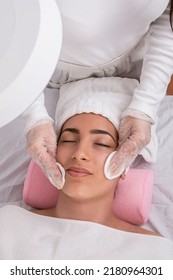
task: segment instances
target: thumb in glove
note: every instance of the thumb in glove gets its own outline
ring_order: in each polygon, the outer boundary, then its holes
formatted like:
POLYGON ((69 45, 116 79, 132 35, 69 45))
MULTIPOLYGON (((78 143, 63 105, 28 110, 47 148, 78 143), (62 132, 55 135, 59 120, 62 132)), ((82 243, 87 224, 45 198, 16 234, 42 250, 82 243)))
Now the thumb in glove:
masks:
POLYGON ((141 150, 150 142, 151 136, 151 123, 148 121, 139 119, 135 117, 129 116, 125 116, 122 120, 120 125, 119 136, 119 146, 117 152, 113 154, 110 161, 109 159, 109 164, 107 164, 106 171, 106 173, 110 175, 108 176, 113 178, 118 177, 120 173, 124 171, 125 172, 130 166, 141 150))

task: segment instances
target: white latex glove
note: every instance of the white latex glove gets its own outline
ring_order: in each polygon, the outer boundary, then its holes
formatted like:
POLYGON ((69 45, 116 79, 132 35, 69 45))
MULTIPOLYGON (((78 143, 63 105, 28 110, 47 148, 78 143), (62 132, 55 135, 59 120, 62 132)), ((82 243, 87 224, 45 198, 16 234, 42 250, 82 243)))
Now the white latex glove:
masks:
POLYGON ((122 165, 124 168, 124 170, 128 169, 141 150, 150 142, 151 138, 151 125, 152 121, 150 117, 149 117, 143 113, 139 113, 136 111, 135 117, 133 116, 127 116, 123 117, 121 123, 120 122, 119 137, 119 145, 118 150, 112 158, 108 167, 107 166, 108 172, 108 173, 113 175, 114 176, 119 173, 120 170, 122 170, 122 165), (136 117, 139 116, 139 118, 136 117))
POLYGON ((27 134, 26 136, 27 142, 27 151, 29 155, 33 158, 40 167, 44 173, 48 178, 53 185, 59 189, 63 187, 64 180, 62 172, 56 162, 57 137, 55 132, 54 129, 52 121, 46 120, 48 121, 43 122, 41 121, 37 123, 36 124, 27 134))

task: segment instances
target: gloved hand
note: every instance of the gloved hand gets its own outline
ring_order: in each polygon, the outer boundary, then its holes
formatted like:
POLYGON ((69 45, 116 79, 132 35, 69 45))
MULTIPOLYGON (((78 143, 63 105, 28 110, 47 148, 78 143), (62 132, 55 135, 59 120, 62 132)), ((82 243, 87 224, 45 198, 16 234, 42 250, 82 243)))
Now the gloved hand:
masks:
POLYGON ((121 123, 120 122, 119 137, 119 145, 118 150, 113 157, 108 167, 108 172, 115 175, 116 173, 118 174, 120 170, 124 167, 124 170, 128 169, 141 150, 150 142, 151 138, 151 129, 152 119, 145 114, 137 111, 138 110, 134 110, 133 112, 133 116, 127 116, 123 117, 121 123))
POLYGON ((45 174, 49 179, 51 183, 59 189, 62 188, 63 184, 63 178, 62 173, 58 167, 56 161, 57 137, 55 132, 54 129, 52 121, 46 120, 48 121, 43 122, 41 121, 37 123, 36 124, 27 134, 26 136, 27 142, 27 151, 29 155, 33 158, 40 167, 45 174))

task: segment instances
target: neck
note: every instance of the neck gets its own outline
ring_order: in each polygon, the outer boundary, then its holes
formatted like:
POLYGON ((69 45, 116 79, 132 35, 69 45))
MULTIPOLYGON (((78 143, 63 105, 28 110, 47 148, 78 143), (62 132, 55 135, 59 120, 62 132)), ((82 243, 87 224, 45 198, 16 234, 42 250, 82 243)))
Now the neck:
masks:
POLYGON ((60 192, 57 204, 54 210, 54 215, 57 217, 66 219, 70 219, 86 221, 94 222, 106 225, 110 222, 111 219, 115 217, 112 210, 113 200, 113 196, 104 197, 91 200, 87 200, 79 201, 73 198, 69 197, 62 192, 60 192))

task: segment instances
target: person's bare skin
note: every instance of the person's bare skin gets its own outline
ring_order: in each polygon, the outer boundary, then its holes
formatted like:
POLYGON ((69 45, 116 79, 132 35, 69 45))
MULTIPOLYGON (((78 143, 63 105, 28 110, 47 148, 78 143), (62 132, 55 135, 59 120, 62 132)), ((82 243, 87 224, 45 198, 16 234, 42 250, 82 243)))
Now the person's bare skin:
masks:
POLYGON ((118 135, 116 130, 112 123, 105 118, 95 114, 80 114, 72 117, 63 126, 57 148, 57 161, 64 167, 66 174, 64 187, 59 192, 57 204, 53 209, 36 210, 32 211, 37 214, 58 218, 69 219, 92 222, 100 224, 119 230, 136 233, 161 236, 158 233, 149 231, 121 220, 114 215, 112 208, 116 186, 119 180, 119 177, 109 181, 104 175, 103 170, 105 161, 109 154, 117 148, 118 139, 118 135))

